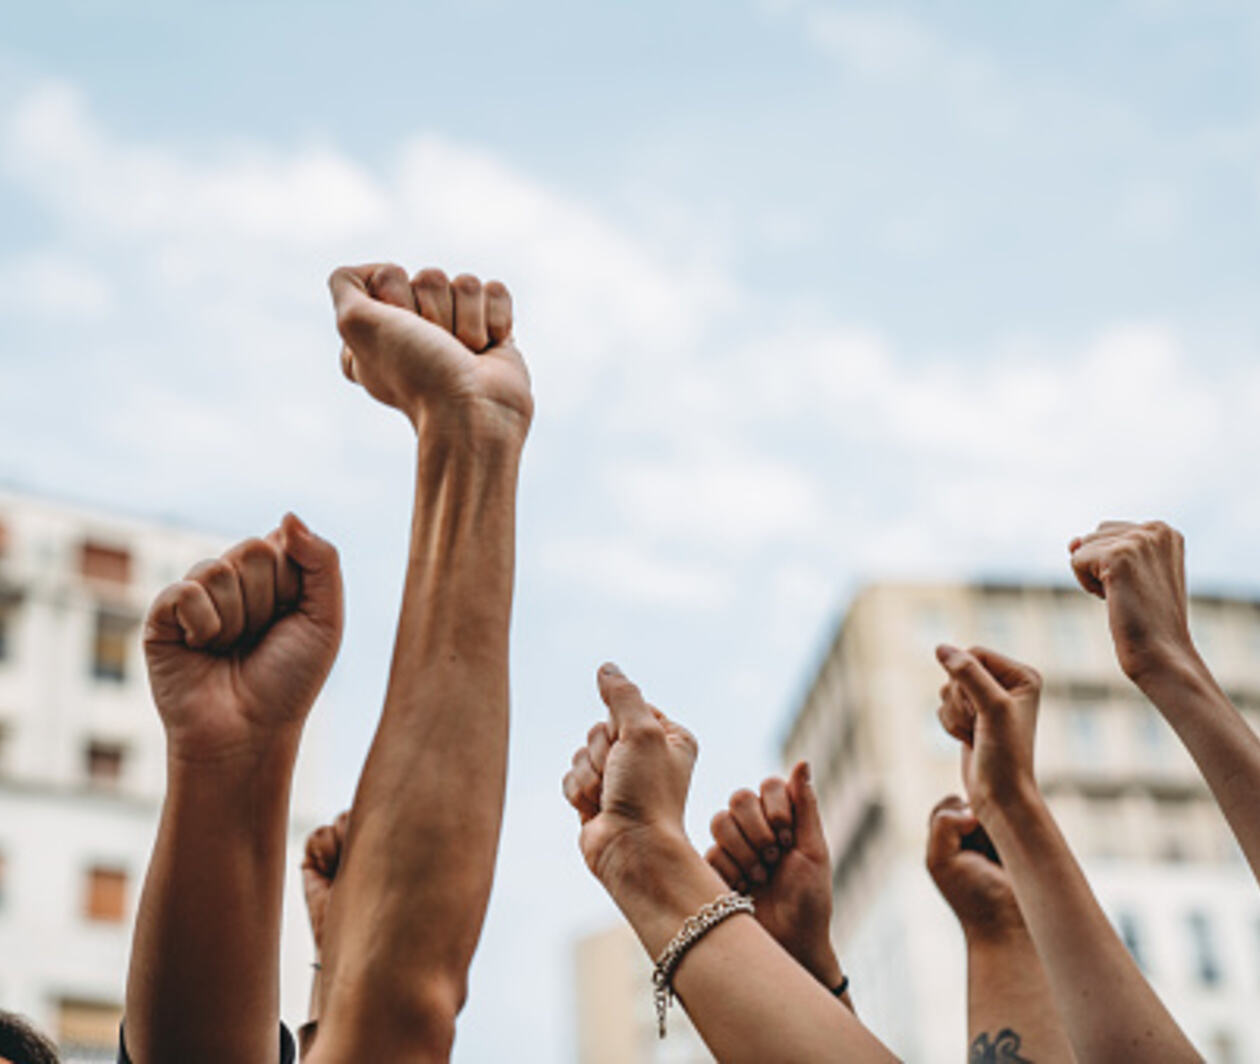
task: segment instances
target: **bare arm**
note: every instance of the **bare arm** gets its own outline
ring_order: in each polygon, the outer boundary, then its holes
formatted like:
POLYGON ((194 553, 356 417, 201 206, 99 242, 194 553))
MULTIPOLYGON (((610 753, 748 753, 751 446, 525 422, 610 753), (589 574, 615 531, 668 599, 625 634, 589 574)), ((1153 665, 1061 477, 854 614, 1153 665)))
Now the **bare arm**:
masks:
POLYGON ((969 1059, 1003 1064, 1071 1062, 1075 1060, 1043 967, 1018 906, 1010 880, 974 814, 954 795, 937 804, 931 817, 926 861, 929 873, 959 921, 965 937, 967 953, 969 1059))
MULTIPOLYGON (((689 733, 645 703, 637 688, 612 666, 604 666, 599 675, 601 693, 610 710, 612 722, 595 726, 565 779, 564 791, 583 819, 580 842, 587 864, 624 913, 651 957, 656 958, 690 915, 728 890, 728 886, 689 844, 681 820, 697 745, 689 733)), ((743 913, 719 923, 686 952, 673 978, 673 988, 712 1053, 725 1063, 833 1061, 841 1051, 845 1060, 886 1062, 894 1059, 860 1021, 776 943, 756 920, 743 913)))
POLYGON ((314 1052, 319 1059, 446 1059, 492 884, 504 795, 508 731, 508 644, 513 578, 516 481, 530 410, 528 379, 510 337, 511 317, 506 290, 462 277, 452 285, 437 271, 424 271, 411 286, 396 267, 338 271, 332 282, 351 375, 375 395, 407 411, 417 431, 417 480, 403 600, 385 704, 352 806, 342 865, 329 907, 323 954, 321 1026, 314 1052))
POLYGON ((125 1033, 129 1055, 138 1064, 167 1060, 263 1062, 277 1058, 279 1022, 278 954, 290 779, 304 719, 333 661, 341 633, 341 586, 335 551, 291 518, 267 540, 248 541, 214 562, 204 563, 159 596, 149 616, 145 634, 151 686, 168 738, 168 780, 159 829, 138 911, 127 984, 125 1033))
POLYGON ((1255 875, 1260 881, 1260 739, 1224 693, 1199 654, 1189 632, 1183 542, 1180 534, 1159 521, 1141 525, 1107 521, 1094 533, 1071 542, 1073 568, 1084 589, 1106 600, 1113 640, 1122 669, 1168 720, 1194 759, 1223 812, 1255 875))
POLYGON ((1105 916, 1036 786, 1032 768, 1033 735, 1041 680, 1035 671, 991 651, 941 647, 937 653, 952 680, 941 712, 948 731, 963 740, 963 774, 974 812, 996 846, 1044 969, 1073 1049, 1082 1064, 1121 1060, 1197 1061, 1201 1059, 1144 978, 1105 916))

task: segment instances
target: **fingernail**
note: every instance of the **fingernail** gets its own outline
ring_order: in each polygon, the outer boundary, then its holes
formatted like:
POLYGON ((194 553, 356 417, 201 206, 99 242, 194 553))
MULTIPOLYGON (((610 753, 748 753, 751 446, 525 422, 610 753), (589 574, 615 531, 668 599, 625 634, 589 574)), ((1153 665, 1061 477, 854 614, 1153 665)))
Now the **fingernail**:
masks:
POLYGON ((778 834, 779 841, 781 846, 785 850, 790 849, 793 844, 793 837, 791 831, 787 829, 781 829, 778 834))
POLYGON ((779 860, 780 852, 776 846, 766 847, 762 854, 763 860, 768 864, 774 864, 779 860))
POLYGON ((941 664, 946 664, 952 658, 961 652, 958 648, 948 644, 941 644, 936 647, 936 657, 941 664))
POLYGON ((605 662, 600 668, 600 673, 607 676, 618 677, 623 677, 624 673, 614 662, 605 662))
POLYGON ((802 781, 807 784, 812 783, 812 770, 809 761, 804 761, 801 775, 802 781))
POLYGON ((750 877, 754 883, 761 885, 765 883, 767 879, 766 872, 762 866, 756 865, 750 873, 750 877))
POLYGON ((289 520, 297 529, 301 534, 309 536, 310 531, 306 524, 294 512, 289 511, 282 520, 282 526, 285 519, 289 520))

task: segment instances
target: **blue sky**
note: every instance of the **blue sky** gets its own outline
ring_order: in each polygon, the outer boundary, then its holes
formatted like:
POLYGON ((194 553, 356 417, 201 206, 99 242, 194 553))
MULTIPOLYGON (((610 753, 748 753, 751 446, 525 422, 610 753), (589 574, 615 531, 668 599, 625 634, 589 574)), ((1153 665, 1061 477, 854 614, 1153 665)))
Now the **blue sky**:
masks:
POLYGON ((198 5, 47 3, 6 10, 0 67, 0 480, 246 535, 293 507, 344 548, 351 625, 322 724, 335 741, 326 812, 347 800, 380 703, 411 495, 407 426, 341 381, 323 279, 338 262, 384 258, 499 276, 512 286, 540 406, 523 477, 511 783, 500 875, 456 1058, 566 1060, 573 1046, 572 936, 616 917, 582 867, 558 778, 597 711, 592 669, 611 656, 702 740, 692 813, 697 840, 717 803, 776 766, 776 741, 845 597, 865 578, 993 573, 1065 576, 1066 540, 1106 516, 1167 517, 1186 529, 1197 583, 1255 588, 1260 438, 1260 12, 1248 2, 1156 0, 1055 5, 851 4, 795 0, 515 4, 485 0, 460 4, 377 4, 366 14, 328 3, 198 5))

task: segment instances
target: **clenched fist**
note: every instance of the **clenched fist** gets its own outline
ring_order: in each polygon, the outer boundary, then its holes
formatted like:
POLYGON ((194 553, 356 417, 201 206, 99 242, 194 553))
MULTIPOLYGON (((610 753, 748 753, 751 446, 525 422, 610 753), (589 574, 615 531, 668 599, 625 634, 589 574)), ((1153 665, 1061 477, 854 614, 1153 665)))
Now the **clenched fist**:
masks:
POLYGON ((994 808, 1036 792, 1033 762, 1036 722, 1042 683, 1040 675, 1032 668, 986 648, 974 647, 967 651, 943 644, 937 648, 937 658, 950 677, 941 690, 942 705, 937 713, 946 731, 962 743, 962 775, 972 808, 983 822, 994 808))
POLYGON ((340 268, 329 279, 337 317, 337 326, 343 341, 342 362, 344 373, 380 401, 403 411, 417 428, 427 416, 451 412, 487 412, 493 424, 523 437, 533 415, 533 402, 528 372, 512 337, 513 316, 510 293, 501 283, 463 274, 450 281, 440 269, 424 269, 411 278, 394 263, 340 268))
POLYGON ((1119 663, 1127 676, 1139 685, 1159 670, 1197 660, 1188 624, 1183 538, 1162 521, 1139 524, 1112 521, 1101 523, 1096 531, 1073 540, 1070 545, 1072 569, 1084 589, 1106 601, 1111 632, 1119 663))
POLYGON ((562 781, 565 796, 581 816, 580 848, 588 867, 608 889, 623 871, 639 861, 640 844, 662 836, 685 838, 683 815, 698 746, 692 734, 645 701, 639 689, 613 664, 604 664, 597 675, 600 693, 610 712, 610 721, 597 724, 588 733, 588 743, 574 754, 572 767, 562 781))
POLYGON ((268 537, 245 540, 219 558, 199 563, 183 580, 163 590, 152 605, 144 627, 144 643, 152 693, 174 755, 187 760, 212 761, 250 754, 279 734, 299 731, 334 662, 342 632, 342 585, 337 551, 291 514, 268 537))
POLYGON ((968 938, 981 939, 995 938, 1024 926, 1009 877, 1001 865, 984 829, 971 811, 958 796, 951 795, 941 800, 932 810, 926 856, 927 869, 941 894, 954 912, 968 938))
POLYGON ((805 761, 796 764, 788 781, 775 777, 763 781, 759 794, 744 789, 732 795, 728 808, 715 815, 710 824, 715 844, 704 857, 733 890, 752 894, 756 918, 773 938, 830 990, 840 982, 841 974, 830 938, 832 907, 832 869, 817 800, 805 761))

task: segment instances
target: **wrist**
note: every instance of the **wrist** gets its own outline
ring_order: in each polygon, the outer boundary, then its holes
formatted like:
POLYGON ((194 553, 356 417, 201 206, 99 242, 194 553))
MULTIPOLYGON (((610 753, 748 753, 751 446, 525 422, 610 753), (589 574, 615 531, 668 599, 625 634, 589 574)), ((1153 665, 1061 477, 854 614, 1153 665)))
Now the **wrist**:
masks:
POLYGON ((1125 671, 1130 680, 1149 698, 1158 705, 1162 696, 1171 690, 1183 692, 1187 689, 1214 689, 1215 685, 1209 670, 1192 643, 1187 642, 1144 656, 1139 664, 1131 664, 1125 671))
POLYGON ((655 894, 676 869, 698 856, 681 826, 652 824, 626 829, 609 841, 600 854, 593 869, 595 876, 613 898, 643 893, 655 894))
POLYGON ((459 400, 444 399, 440 400, 424 399, 418 402, 410 416, 421 444, 442 442, 464 446, 473 445, 480 447, 498 446, 519 452, 523 447, 531 422, 530 414, 485 397, 467 397, 459 400))
POLYGON ((228 780, 235 778, 254 778, 259 782, 288 780, 296 759, 305 718, 270 727, 254 729, 252 733, 226 739, 208 737, 194 729, 167 728, 167 768, 172 785, 187 778, 208 776, 228 780))
POLYGON ((824 986, 829 990, 833 990, 843 981, 844 973, 834 950, 829 946, 797 957, 798 962, 824 986))
POLYGON ((1025 815, 1045 803, 1033 775, 1021 775, 997 785, 984 785, 968 795, 973 812, 982 825, 992 835, 990 828, 992 822, 1013 815, 1025 815))

